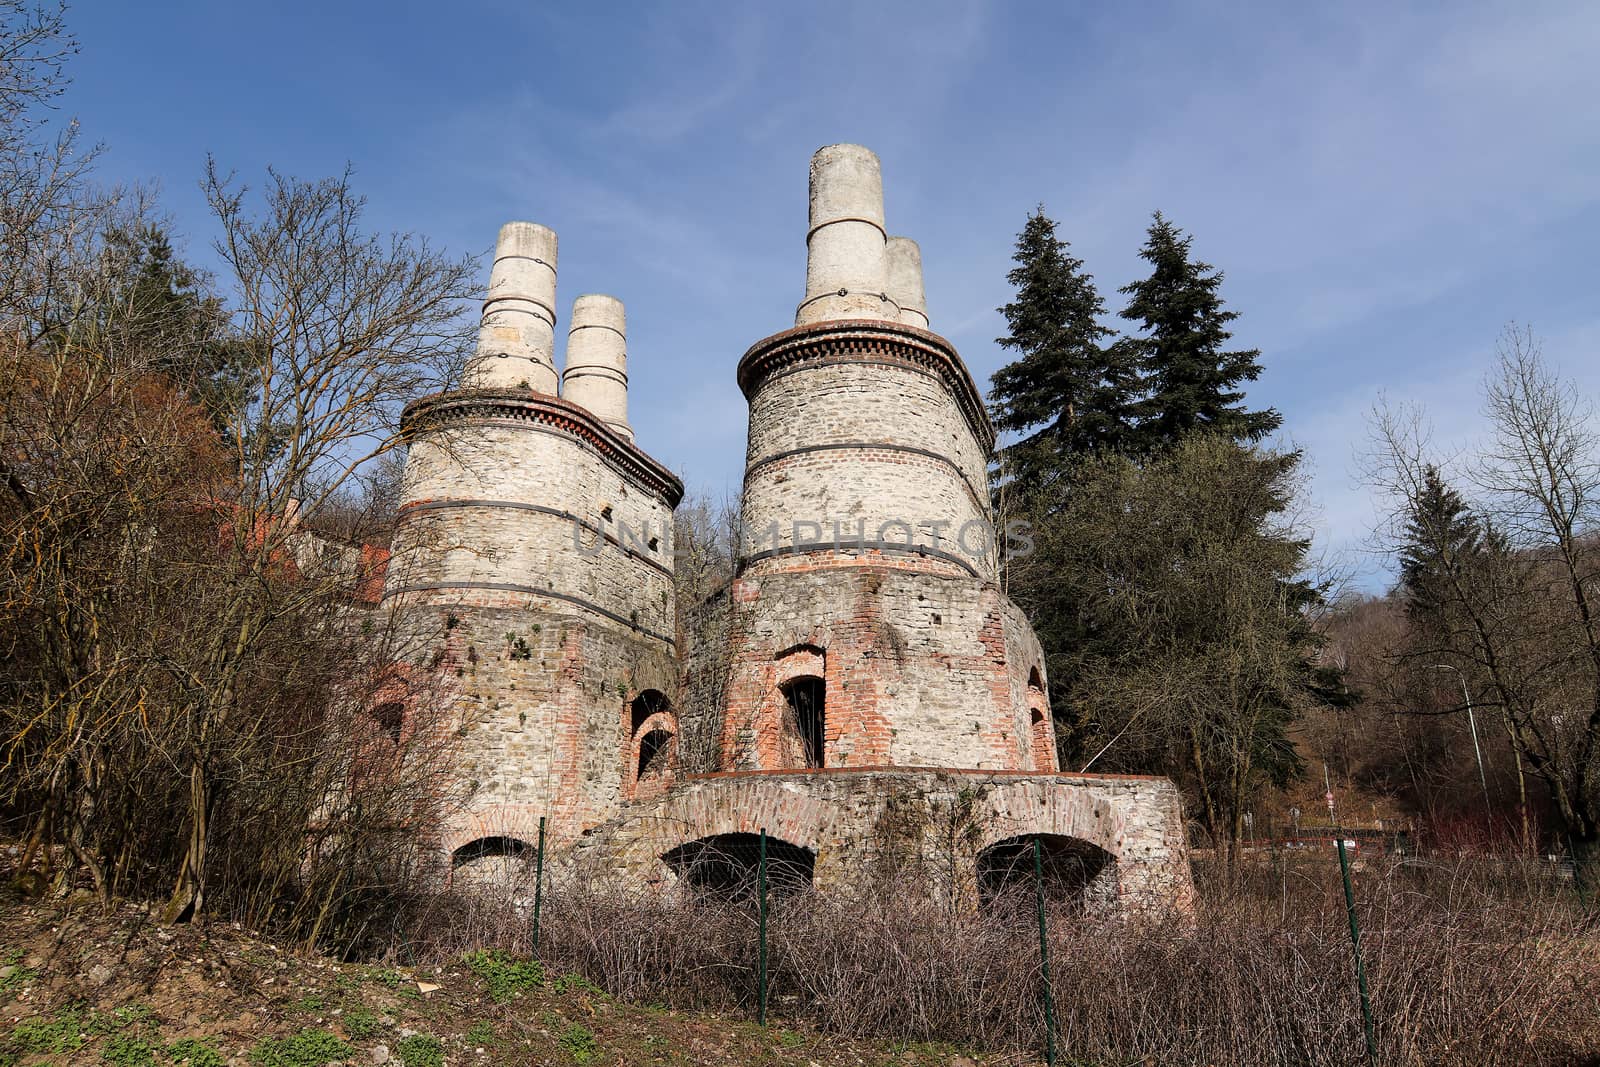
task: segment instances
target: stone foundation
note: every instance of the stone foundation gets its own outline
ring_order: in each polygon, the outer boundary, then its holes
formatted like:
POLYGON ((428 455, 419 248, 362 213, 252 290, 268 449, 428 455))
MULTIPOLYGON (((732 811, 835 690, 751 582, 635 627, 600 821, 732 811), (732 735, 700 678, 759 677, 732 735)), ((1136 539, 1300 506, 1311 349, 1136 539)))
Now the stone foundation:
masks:
MULTIPOLYGON (((571 874, 593 880, 657 888, 666 893, 685 891, 685 871, 669 859, 689 844, 723 839, 735 850, 748 849, 748 837, 766 829, 772 849, 787 855, 809 854, 812 885, 823 891, 889 882, 897 892, 927 891, 974 903, 980 898, 979 868, 1019 840, 1030 849, 1032 836, 1041 835, 1053 851, 1101 857, 1085 884, 1074 888, 1086 909, 1109 914, 1190 913, 1194 897, 1178 792, 1165 778, 963 771, 949 769, 894 767, 788 772, 736 772, 690 777, 657 799, 630 804, 616 820, 597 828, 559 861, 571 874)), ((1022 879, 1032 876, 1031 859, 1022 879)))

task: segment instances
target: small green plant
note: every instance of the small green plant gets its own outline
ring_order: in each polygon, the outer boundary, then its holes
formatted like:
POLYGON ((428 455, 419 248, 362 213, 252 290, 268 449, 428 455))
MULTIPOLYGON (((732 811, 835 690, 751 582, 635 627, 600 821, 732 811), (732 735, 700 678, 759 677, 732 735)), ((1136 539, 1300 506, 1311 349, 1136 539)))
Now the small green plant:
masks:
POLYGON ((315 1013, 323 1011, 325 1007, 325 999, 318 993, 307 993, 291 1004, 291 1009, 303 1013, 315 1013))
POLYGON ((168 1056, 177 1067, 226 1067, 226 1059, 220 1052, 207 1042, 192 1038, 182 1038, 171 1043, 166 1050, 168 1056))
POLYGON ((490 996, 497 1003, 504 1003, 543 984, 544 976, 542 965, 530 959, 518 959, 499 949, 473 951, 462 958, 470 970, 484 981, 490 996))
POLYGON ((492 1045, 498 1042, 498 1036, 492 1024, 487 1021, 481 1020, 472 1025, 463 1035, 463 1040, 466 1044, 476 1046, 492 1045))
POLYGON ((350 1046, 333 1034, 325 1030, 308 1028, 296 1034, 281 1038, 267 1038, 257 1043, 249 1052, 249 1061, 259 1067, 322 1067, 350 1056, 353 1051, 350 1046))
POLYGON ((558 976, 552 983, 553 991, 560 994, 578 993, 593 996, 604 996, 604 991, 582 975, 571 973, 558 976))
POLYGON ((157 1067, 156 1048, 146 1041, 139 1038, 120 1035, 110 1038, 101 1054, 102 1061, 114 1067, 157 1067))
POLYGON ((781 1047, 788 1049, 798 1048, 806 1042, 805 1035, 789 1030, 779 1030, 776 1035, 778 1043, 781 1047))
POLYGON ((9 1043, 19 1052, 49 1055, 57 1055, 77 1051, 84 1043, 80 1017, 76 1011, 69 1010, 54 1017, 23 1020, 13 1028, 9 1043))
POLYGON ((574 1062, 581 1065, 586 1064, 598 1057, 600 1051, 594 1033, 579 1023, 569 1023, 557 1038, 558 1044, 574 1062))
POLYGON ((402 1067, 444 1067, 444 1057, 442 1045, 437 1038, 423 1034, 415 1034, 401 1040, 397 1045, 395 1051, 402 1067))
POLYGON ((532 650, 525 638, 518 636, 509 641, 510 646, 509 659, 514 660, 531 660, 532 650))
POLYGON ((34 982, 38 976, 37 970, 22 965, 23 951, 18 949, 7 954, 0 966, 0 1001, 9 1000, 13 995, 34 982))
POLYGON ((84 1032, 89 1035, 102 1035, 116 1033, 131 1027, 141 1027, 151 1022, 152 1012, 149 1007, 137 1004, 130 1004, 107 1013, 92 1010, 84 1026, 84 1032))
MULTIPOLYGON (((413 982, 407 976, 396 970, 385 968, 373 968, 369 973, 370 978, 403 997, 410 999, 416 999, 420 996, 413 982)), ((465 726, 462 726, 462 736, 465 736, 465 726)))
POLYGON ((343 1025, 350 1036, 357 1039, 363 1039, 374 1036, 381 1030, 380 1019, 376 1012, 362 1005, 346 1008, 342 1015, 343 1025))

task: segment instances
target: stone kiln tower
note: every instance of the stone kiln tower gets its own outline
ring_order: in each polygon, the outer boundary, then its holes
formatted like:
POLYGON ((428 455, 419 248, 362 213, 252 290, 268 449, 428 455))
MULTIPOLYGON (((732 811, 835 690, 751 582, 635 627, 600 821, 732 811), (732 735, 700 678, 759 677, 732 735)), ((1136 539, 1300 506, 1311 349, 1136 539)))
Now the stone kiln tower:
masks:
POLYGON ((476 354, 466 370, 463 389, 420 399, 406 409, 403 426, 409 442, 404 495, 386 580, 385 605, 400 614, 417 648, 418 667, 438 672, 457 699, 456 739, 467 810, 439 836, 459 866, 527 848, 543 815, 554 841, 568 840, 611 815, 634 790, 639 747, 660 748, 673 732, 668 697, 676 689, 671 514, 683 491, 677 478, 636 446, 627 420, 626 333, 623 305, 610 296, 579 296, 573 309, 560 396, 554 355, 557 242, 554 232, 533 223, 511 222, 500 230, 476 354))
POLYGON ((1178 792, 1163 778, 1061 774, 1057 766, 1042 652, 1028 622, 997 585, 1000 539, 991 526, 985 473, 995 440, 979 391, 951 343, 930 330, 917 243, 887 234, 879 159, 860 145, 823 147, 812 159, 806 285, 793 327, 756 342, 737 363, 737 380, 750 406, 741 534, 733 580, 703 605, 687 605, 697 623, 675 634, 672 511, 683 493, 679 481, 635 444, 627 413, 626 320, 620 301, 583 295, 574 303, 563 372, 555 364, 556 235, 535 223, 511 222, 500 233, 476 351, 461 389, 415 401, 403 416, 411 450, 384 598, 415 641, 414 671, 438 677, 455 697, 451 727, 466 809, 436 835, 457 876, 485 877, 531 848, 543 816, 558 863, 597 877, 703 892, 737 891, 765 828, 787 886, 853 883, 888 869, 970 899, 1003 890, 1037 839, 1058 892, 1091 906, 1187 908, 1191 894, 1178 792))
POLYGON ((918 245, 906 238, 887 236, 878 159, 859 145, 835 145, 818 150, 811 163, 807 285, 793 328, 759 341, 739 361, 738 382, 750 404, 741 571, 734 585, 731 666, 720 747, 722 770, 899 766, 1055 772, 1054 733, 1045 701, 1043 654, 1028 622, 997 586, 997 539, 989 519, 986 472, 995 436, 971 376, 951 344, 928 330, 918 245))
POLYGON ((750 406, 737 573, 723 594, 700 607, 706 618, 687 665, 678 763, 670 790, 632 803, 573 850, 571 862, 656 883, 720 893, 750 874, 757 831, 767 830, 789 885, 835 886, 893 871, 897 881, 981 899, 1032 873, 1017 861, 1039 839, 1057 892, 1091 907, 1187 909, 1191 893, 1178 793, 1166 779, 1062 774, 1057 767, 1041 649, 1029 623, 997 586, 999 540, 991 527, 985 471, 995 440, 978 389, 951 343, 929 330, 919 247, 887 233, 879 159, 860 145, 834 145, 818 150, 811 162, 806 290, 793 327, 755 343, 737 364, 738 382, 750 406))

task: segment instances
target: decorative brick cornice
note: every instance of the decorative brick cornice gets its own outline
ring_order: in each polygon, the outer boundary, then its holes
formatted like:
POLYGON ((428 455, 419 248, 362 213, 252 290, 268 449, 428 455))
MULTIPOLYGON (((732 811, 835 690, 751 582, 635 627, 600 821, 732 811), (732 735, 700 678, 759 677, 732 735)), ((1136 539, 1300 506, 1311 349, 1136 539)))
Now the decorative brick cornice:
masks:
POLYGON ((407 405, 402 417, 402 432, 407 438, 427 428, 459 424, 517 423, 534 424, 581 441, 620 474, 664 500, 669 507, 676 507, 683 497, 683 484, 672 472, 617 433, 585 408, 556 397, 521 389, 494 389, 490 390, 460 390, 423 396, 407 405))
POLYGON ((1053 772, 1017 769, 980 769, 951 767, 886 765, 812 768, 785 768, 732 770, 681 775, 680 782, 695 782, 734 779, 752 779, 790 777, 812 778, 837 776, 928 775, 959 776, 969 778, 990 778, 998 780, 1031 779, 1056 782, 1109 782, 1124 781, 1157 784, 1171 782, 1167 776, 1089 772, 1053 772))
POLYGON ((738 385, 749 400, 770 376, 803 363, 833 364, 852 363, 898 364, 937 376, 951 393, 985 455, 992 453, 996 435, 973 379, 952 344, 936 333, 910 326, 877 320, 839 320, 825 321, 780 332, 758 342, 743 355, 737 369, 738 385))

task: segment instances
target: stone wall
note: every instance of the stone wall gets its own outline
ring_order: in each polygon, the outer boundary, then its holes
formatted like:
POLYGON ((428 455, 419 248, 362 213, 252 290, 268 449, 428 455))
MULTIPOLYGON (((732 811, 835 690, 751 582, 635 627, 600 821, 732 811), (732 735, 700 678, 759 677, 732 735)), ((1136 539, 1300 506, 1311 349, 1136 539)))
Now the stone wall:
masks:
MULTIPOLYGON (((487 837, 533 842, 543 815, 549 840, 558 846, 608 818, 637 791, 639 740, 632 703, 647 691, 659 694, 660 708, 644 731, 664 727, 675 733, 677 673, 672 575, 672 510, 682 492, 677 480, 587 412, 551 397, 503 391, 444 394, 408 408, 407 502, 402 508, 385 588, 385 607, 400 614, 416 666, 442 677, 452 695, 464 811, 438 834, 445 852, 487 837)), ((652 778, 645 792, 658 792, 671 782, 670 775, 652 778)))
POLYGON ((731 585, 728 679, 720 725, 719 770, 796 767, 784 740, 789 708, 782 686, 795 676, 812 675, 825 679, 825 766, 902 765, 983 769, 1054 770, 1053 735, 1049 735, 1047 763, 1037 764, 1028 680, 1044 677, 1042 650, 1023 616, 997 588, 958 573, 934 574, 879 555, 815 554, 773 559, 750 569, 731 585))
POLYGON ((892 552, 895 543, 921 546, 925 557, 945 559, 983 580, 994 580, 997 565, 987 499, 986 460, 993 439, 977 393, 953 349, 935 334, 889 323, 830 322, 778 334, 754 346, 741 361, 738 377, 751 405, 743 504, 744 555, 756 559, 816 542, 860 542, 892 552))
POLYGON ((682 845, 721 835, 767 833, 773 838, 809 851, 815 860, 814 883, 820 889, 868 884, 887 867, 897 892, 933 891, 972 895, 979 858, 996 846, 1037 834, 1110 854, 1100 904, 1125 913, 1155 910, 1191 911, 1193 895, 1179 794, 1167 779, 1132 776, 1008 774, 910 768, 735 773, 688 778, 660 799, 628 806, 620 817, 586 838, 563 862, 586 877, 619 879, 671 889, 678 875, 664 857, 682 845))
POLYGON ((672 509, 681 493, 677 480, 582 409, 548 397, 454 394, 414 407, 413 422, 427 432, 413 432, 406 468, 404 492, 390 569, 389 594, 443 592, 447 597, 466 587, 537 593, 604 615, 639 632, 670 640, 673 632, 672 577, 672 509))

